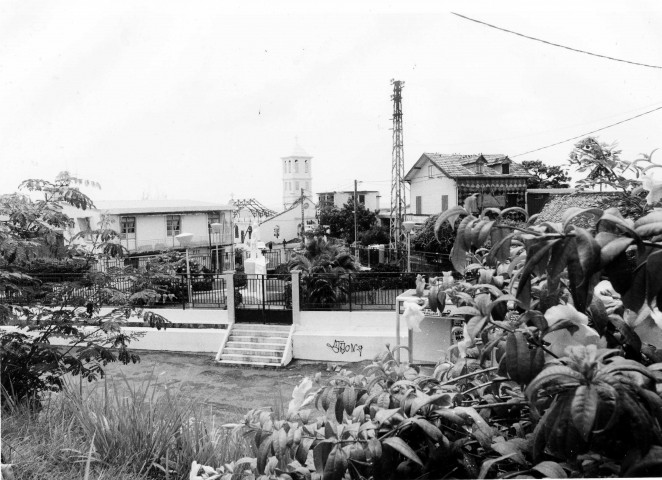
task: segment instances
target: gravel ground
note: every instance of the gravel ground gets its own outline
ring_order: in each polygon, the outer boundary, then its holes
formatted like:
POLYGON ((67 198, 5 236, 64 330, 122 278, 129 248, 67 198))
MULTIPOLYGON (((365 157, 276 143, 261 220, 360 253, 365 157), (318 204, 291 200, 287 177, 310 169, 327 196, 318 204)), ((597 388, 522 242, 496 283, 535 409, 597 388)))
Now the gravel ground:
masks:
MULTIPOLYGON (((368 362, 341 364, 333 364, 295 361, 283 369, 232 367, 215 363, 213 354, 168 353, 142 351, 135 351, 142 357, 140 363, 131 365, 109 364, 106 370, 108 380, 124 384, 122 376, 132 385, 141 385, 151 380, 164 388, 180 390, 187 396, 208 405, 217 421, 222 422, 235 422, 241 419, 248 409, 262 407, 287 408, 293 388, 306 376, 312 377, 320 371, 324 380, 334 374, 334 369, 338 367, 349 368, 358 373, 368 362)), ((101 383, 96 383, 97 389, 101 383)))

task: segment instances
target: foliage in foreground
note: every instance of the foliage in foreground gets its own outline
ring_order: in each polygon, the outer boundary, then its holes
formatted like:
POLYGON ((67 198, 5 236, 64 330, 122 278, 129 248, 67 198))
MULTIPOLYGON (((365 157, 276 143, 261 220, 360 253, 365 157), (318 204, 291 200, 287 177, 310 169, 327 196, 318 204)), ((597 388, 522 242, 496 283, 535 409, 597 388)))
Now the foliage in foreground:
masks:
POLYGON ((11 414, 3 418, 3 452, 14 465, 16 479, 44 479, 83 478, 85 470, 89 470, 87 478, 119 478, 132 480, 142 478, 188 478, 191 462, 196 461, 222 465, 251 451, 240 438, 231 438, 227 432, 215 426, 213 411, 179 391, 172 391, 150 379, 135 387, 120 379, 106 384, 97 383, 91 390, 81 393, 77 387, 68 383, 61 393, 53 395, 38 414, 17 404, 12 404, 11 414))
MULTIPOLYGON (((505 218, 522 209, 486 209, 477 218, 457 206, 439 216, 436 228, 459 221, 451 258, 455 268, 466 278, 444 292, 457 307, 456 314, 464 316, 464 337, 451 352, 452 362, 442 362, 430 376, 398 360, 390 350, 362 372, 345 371, 315 389, 310 381, 295 388, 288 418, 280 421, 267 411, 250 411, 243 424, 233 427, 251 438, 257 453, 254 465, 244 465, 245 477, 294 479, 499 478, 662 476, 662 355, 655 347, 644 343, 634 329, 644 322, 651 326, 662 323, 662 212, 656 210, 631 221, 616 208, 568 209, 559 223, 511 225, 505 218), (592 218, 591 231, 574 224, 582 216, 592 218)), ((622 193, 639 197, 632 202, 641 213, 646 211, 636 186, 599 159, 611 181, 628 183, 622 193)), ((222 470, 222 478, 237 478, 222 470)))
MULTIPOLYGON (((162 296, 151 283, 145 284, 143 289, 127 294, 114 285, 113 276, 105 273, 89 273, 68 278, 68 281, 45 282, 30 275, 39 265, 68 263, 81 265, 87 269, 97 260, 122 255, 122 246, 117 241, 119 234, 102 224, 99 229, 82 232, 66 243, 63 233, 73 225, 73 220, 64 211, 63 204, 85 210, 93 207, 93 201, 77 187, 82 181, 64 172, 53 182, 35 179, 25 181, 20 187, 43 197, 35 199, 19 194, 0 196, 0 214, 9 220, 0 223, 0 325, 11 324, 15 328, 0 332, 0 368, 2 405, 5 409, 12 403, 23 403, 38 410, 45 392, 61 390, 65 375, 78 375, 90 381, 101 378, 108 362, 136 363, 140 358, 129 350, 129 343, 139 337, 123 333, 120 326, 135 312, 137 307, 151 304, 162 296), (116 306, 108 312, 100 312, 101 304, 116 306), (85 245, 78 242, 84 235, 90 241, 85 245)), ((164 327, 168 321, 156 313, 146 312, 140 316, 151 326, 164 327)))

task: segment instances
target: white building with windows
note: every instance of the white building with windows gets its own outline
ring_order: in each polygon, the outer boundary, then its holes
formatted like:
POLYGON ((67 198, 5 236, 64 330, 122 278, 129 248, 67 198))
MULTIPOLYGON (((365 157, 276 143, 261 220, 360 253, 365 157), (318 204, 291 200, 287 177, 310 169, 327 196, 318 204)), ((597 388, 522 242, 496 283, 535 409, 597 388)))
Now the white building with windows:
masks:
POLYGON ((287 211, 302 195, 302 189, 304 195, 308 196, 312 195, 312 157, 301 148, 297 142, 292 154, 286 157, 282 157, 283 177, 283 209, 287 211))
POLYGON ((404 180, 410 184, 410 206, 409 213, 414 220, 423 220, 429 216, 437 214, 457 205, 463 205, 467 197, 474 196, 477 210, 488 207, 506 208, 512 206, 525 206, 526 182, 531 175, 520 165, 514 162, 505 155, 499 154, 481 154, 475 155, 424 153, 406 174, 404 180))
MULTIPOLYGON (((347 191, 335 191, 321 192, 317 193, 319 208, 323 208, 326 206, 334 206, 340 209, 348 202, 353 201, 354 195, 354 190, 349 190, 347 191)), ((373 211, 380 209, 380 203, 381 195, 379 191, 367 190, 357 190, 357 203, 364 205, 366 209, 373 211)))
POLYGON ((105 228, 117 231, 120 235, 120 241, 130 254, 135 254, 161 251, 181 247, 175 237, 181 233, 192 233, 194 238, 188 247, 197 249, 199 253, 206 253, 217 246, 228 245, 231 240, 230 216, 231 206, 186 200, 139 200, 135 201, 97 201, 94 210, 76 210, 67 213, 76 220, 76 226, 68 233, 72 236, 80 232, 92 229, 105 228), (213 223, 222 224, 218 232, 211 228, 213 223))

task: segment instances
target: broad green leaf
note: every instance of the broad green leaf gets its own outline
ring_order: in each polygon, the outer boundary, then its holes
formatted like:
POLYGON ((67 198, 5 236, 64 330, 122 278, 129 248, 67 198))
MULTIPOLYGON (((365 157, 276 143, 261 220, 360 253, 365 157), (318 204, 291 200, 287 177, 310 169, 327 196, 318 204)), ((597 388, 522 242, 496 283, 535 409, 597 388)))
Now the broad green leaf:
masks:
POLYGON ((410 411, 410 416, 415 415, 421 408, 425 406, 433 403, 437 405, 444 406, 446 407, 451 405, 451 398, 449 394, 445 394, 440 394, 430 395, 426 395, 423 397, 417 397, 412 403, 410 411))
POLYGON ((642 226, 651 224, 662 223, 662 211, 656 210, 636 220, 634 223, 635 230, 642 226))
POLYGON ((571 405, 571 413, 574 425, 579 431, 585 441, 588 441, 590 435, 593 429, 597 412, 599 398, 596 388, 589 385, 580 385, 576 390, 571 405))
POLYGON ((501 211, 500 217, 505 219, 506 214, 514 212, 518 212, 524 215, 526 222, 529 218, 529 216, 525 209, 524 209, 520 207, 510 207, 501 211))
POLYGON ((630 220, 624 219, 608 213, 604 213, 598 221, 595 228, 600 232, 606 227, 610 227, 628 234, 638 242, 640 242, 640 238, 634 229, 634 223, 630 220))
POLYGON ((578 385, 584 381, 584 377, 579 373, 566 365, 551 365, 543 370, 539 375, 530 382, 525 391, 526 395, 533 404, 541 390, 551 384, 555 386, 570 385, 578 385))
POLYGON ((530 450, 529 440, 516 437, 507 441, 496 442, 491 445, 493 450, 502 455, 506 455, 513 454, 513 460, 520 464, 524 465, 528 464, 523 454, 530 450))
POLYGON ((375 413, 374 419, 378 424, 382 424, 395 414, 399 412, 402 409, 398 408, 393 408, 395 409, 384 409, 380 410, 375 413))
POLYGON ((573 227, 576 234, 577 253, 578 259, 584 273, 587 277, 591 275, 599 269, 600 265, 601 252, 600 247, 592 236, 587 230, 580 227, 573 227))
POLYGON ((470 215, 463 219, 458 228, 458 232, 451 253, 451 260, 456 271, 462 274, 465 270, 467 262, 466 254, 468 249, 465 245, 465 232, 468 224, 476 218, 470 215))
POLYGON ((374 463, 379 461, 382 455, 382 445, 380 441, 375 438, 368 439, 366 446, 366 454, 368 461, 372 461, 374 463))
POLYGON ((479 247, 483 246, 489 235, 495 223, 494 221, 490 221, 485 224, 481 228, 478 235, 475 239, 475 246, 479 247))
MULTIPOLYGON (((613 261, 631 245, 634 240, 630 237, 614 236, 616 237, 601 247, 600 254, 601 266, 604 267, 613 261)), ((606 232, 601 232, 602 234, 606 232)))
POLYGON ((441 440, 444 436, 440 429, 431 423, 427 419, 416 417, 412 419, 413 423, 419 427, 433 442, 437 442, 441 440))
POLYGON ((623 292, 617 288, 618 282, 613 282, 614 288, 622 295, 622 299, 625 307, 633 311, 638 311, 646 301, 646 281, 647 277, 646 268, 646 262, 643 262, 635 268, 635 269, 625 292, 623 292))
POLYGON ((568 478, 566 473, 564 469, 557 463, 552 461, 543 461, 534 466, 532 469, 538 472, 548 478, 568 478))
POLYGON ((455 407, 454 409, 455 413, 462 415, 462 414, 467 415, 473 420, 473 435, 482 447, 488 449, 492 443, 495 431, 473 407, 455 407))
POLYGON ((527 252, 527 260, 520 277, 517 292, 517 298, 523 301, 520 295, 528 283, 530 285, 531 275, 536 267, 538 267, 538 263, 547 257, 547 255, 554 245, 559 242, 559 239, 550 239, 538 246, 539 248, 535 251, 527 252))
POLYGON ((571 207, 564 211, 562 216, 563 230, 567 232, 569 227, 571 226, 571 221, 579 215, 586 214, 590 214, 594 215, 598 218, 603 215, 603 210, 598 208, 588 208, 584 209, 579 207, 571 207))
POLYGON ((462 307, 457 307, 453 312, 454 315, 470 315, 474 316, 476 315, 480 315, 480 311, 476 308, 471 306, 460 306, 462 307))
POLYGON ((264 473, 266 466, 268 457, 272 451, 272 440, 271 435, 262 441, 259 447, 257 457, 257 467, 258 473, 264 473))
POLYGON ((313 449, 313 455, 314 465, 317 473, 321 475, 325 473, 325 466, 327 463, 330 453, 336 446, 336 441, 327 439, 317 444, 313 449))
POLYGON ((459 206, 456 206, 451 208, 440 214, 435 223, 434 230, 436 238, 441 241, 439 233, 442 227, 442 224, 447 220, 453 230, 455 222, 459 216, 464 215, 469 215, 467 211, 463 207, 459 206))
POLYGON ((491 240, 492 246, 486 260, 488 265, 495 266, 499 263, 503 263, 510 257, 510 248, 513 237, 518 233, 516 232, 506 234, 506 229, 497 227, 492 229, 492 236, 491 240))
POLYGON ((423 463, 421 460, 412 448, 403 440, 399 437, 390 437, 383 440, 382 443, 394 449, 398 452, 423 467, 423 463))
MULTIPOLYGON (((472 240, 473 228, 477 223, 481 221, 480 219, 473 217, 465 224, 464 231, 462 235, 458 235, 458 240, 462 242, 463 248, 467 251, 471 251, 472 244, 472 240)), ((458 230, 459 233, 459 227, 458 230)))
POLYGON ((341 448, 340 444, 336 444, 330 452, 327 458, 323 473, 322 480, 342 480, 348 465, 348 458, 343 448, 341 448))
POLYGON ((662 234, 662 221, 657 223, 652 223, 643 225, 635 229, 635 232, 641 237, 645 238, 654 236, 662 234))
POLYGON ((488 220, 477 219, 475 223, 470 224, 471 226, 471 232, 469 238, 470 245, 476 248, 478 248, 482 245, 478 243, 478 242, 482 228, 486 225, 490 223, 488 220))

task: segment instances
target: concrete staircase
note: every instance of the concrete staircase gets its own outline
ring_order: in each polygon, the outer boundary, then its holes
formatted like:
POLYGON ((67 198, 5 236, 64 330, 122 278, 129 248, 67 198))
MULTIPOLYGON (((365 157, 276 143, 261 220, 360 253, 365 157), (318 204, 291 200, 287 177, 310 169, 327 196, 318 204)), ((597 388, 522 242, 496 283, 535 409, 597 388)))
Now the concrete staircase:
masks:
POLYGON ((236 323, 229 326, 225 341, 219 350, 216 359, 220 364, 253 366, 262 367, 278 367, 287 365, 292 359, 292 334, 294 329, 292 325, 283 325, 236 323))

